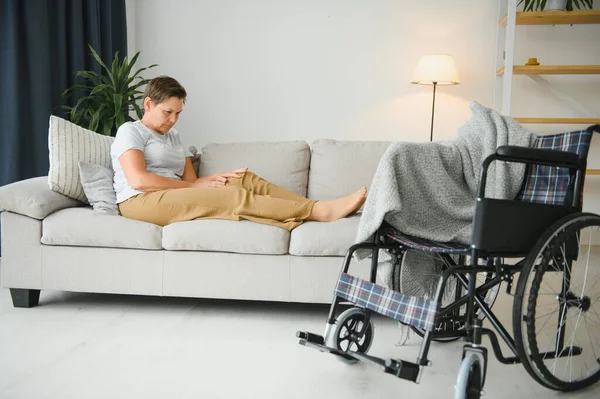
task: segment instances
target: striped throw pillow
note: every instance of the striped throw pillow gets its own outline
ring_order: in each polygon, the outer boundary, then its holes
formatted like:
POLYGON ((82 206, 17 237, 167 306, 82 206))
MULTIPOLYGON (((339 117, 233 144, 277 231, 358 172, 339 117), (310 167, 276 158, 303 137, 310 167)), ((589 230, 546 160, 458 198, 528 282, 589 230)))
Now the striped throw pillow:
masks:
POLYGON ((79 162, 98 164, 111 169, 110 147, 115 138, 102 135, 76 125, 59 117, 51 115, 49 125, 49 160, 50 166, 48 176, 48 182, 50 189, 71 198, 89 203, 85 195, 79 176, 79 162))

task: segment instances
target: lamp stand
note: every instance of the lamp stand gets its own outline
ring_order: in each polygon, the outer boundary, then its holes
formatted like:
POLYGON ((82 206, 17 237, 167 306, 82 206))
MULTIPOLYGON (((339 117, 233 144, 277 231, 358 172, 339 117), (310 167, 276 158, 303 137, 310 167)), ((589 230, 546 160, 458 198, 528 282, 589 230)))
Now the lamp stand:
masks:
POLYGON ((430 142, 432 142, 433 138, 433 132, 434 120, 435 100, 436 90, 437 82, 433 82, 433 95, 432 110, 431 123, 430 138, 430 142))

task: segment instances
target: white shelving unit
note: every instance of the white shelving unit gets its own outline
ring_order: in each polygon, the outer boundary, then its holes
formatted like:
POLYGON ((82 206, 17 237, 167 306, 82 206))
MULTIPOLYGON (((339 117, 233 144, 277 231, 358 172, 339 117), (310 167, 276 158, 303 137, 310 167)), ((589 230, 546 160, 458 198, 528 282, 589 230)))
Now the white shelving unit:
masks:
MULTIPOLYGON (((553 87, 551 83, 546 80, 542 75, 600 75, 600 65, 539 65, 535 66, 525 65, 515 65, 514 57, 515 49, 515 42, 518 38, 517 27, 521 25, 561 25, 600 24, 600 10, 570 11, 517 12, 517 0, 501 0, 499 9, 496 63, 496 75, 494 97, 494 109, 504 115, 513 116, 514 112, 511 108, 514 75, 525 75, 552 92, 557 97, 581 111, 582 116, 577 118, 524 116, 518 115, 513 117, 520 123, 551 124, 580 124, 585 125, 600 124, 600 115, 594 115, 575 99, 553 87)), ((587 170, 589 175, 600 175, 600 169, 587 170)))

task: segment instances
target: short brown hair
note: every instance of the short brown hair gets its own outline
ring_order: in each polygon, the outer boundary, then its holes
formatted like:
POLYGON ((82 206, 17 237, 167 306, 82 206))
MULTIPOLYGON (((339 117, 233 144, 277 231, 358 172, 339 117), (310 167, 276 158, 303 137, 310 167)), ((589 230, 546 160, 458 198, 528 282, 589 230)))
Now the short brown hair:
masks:
POLYGON ((180 85, 178 81, 171 77, 167 76, 159 76, 150 80, 146 87, 143 98, 149 97, 154 103, 159 104, 171 97, 176 97, 183 100, 185 102, 187 94, 185 89, 180 85))

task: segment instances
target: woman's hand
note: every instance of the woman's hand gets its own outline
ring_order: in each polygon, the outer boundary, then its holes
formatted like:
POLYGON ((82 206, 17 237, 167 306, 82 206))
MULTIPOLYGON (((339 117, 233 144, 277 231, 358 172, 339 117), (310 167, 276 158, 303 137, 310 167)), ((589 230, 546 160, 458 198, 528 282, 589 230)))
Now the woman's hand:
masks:
POLYGON ((248 171, 248 168, 240 168, 229 172, 217 174, 215 175, 219 175, 222 176, 226 178, 232 177, 235 178, 239 178, 243 177, 244 173, 248 171))
POLYGON ((241 168, 230 172, 216 173, 212 175, 198 178, 193 184, 194 186, 199 187, 203 187, 218 188, 226 186, 229 178, 241 178, 248 169, 249 168, 241 168))

